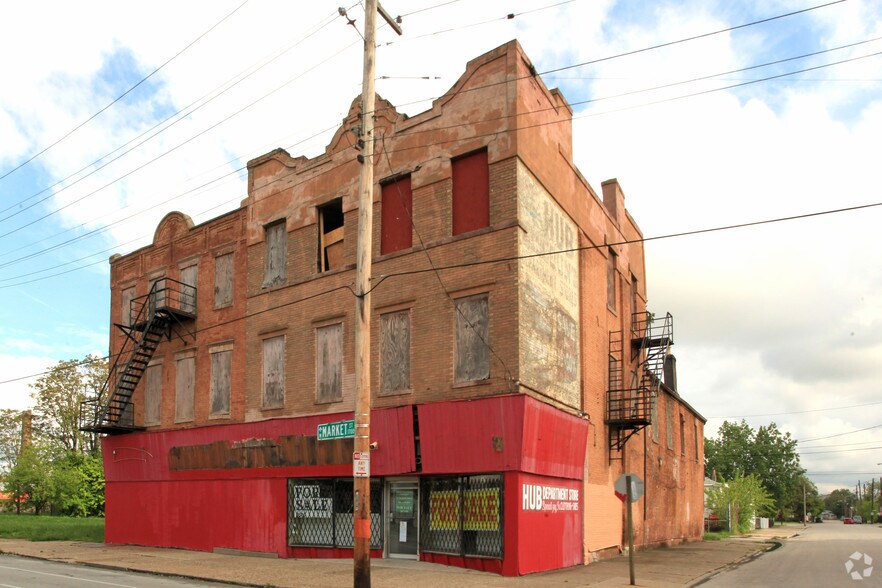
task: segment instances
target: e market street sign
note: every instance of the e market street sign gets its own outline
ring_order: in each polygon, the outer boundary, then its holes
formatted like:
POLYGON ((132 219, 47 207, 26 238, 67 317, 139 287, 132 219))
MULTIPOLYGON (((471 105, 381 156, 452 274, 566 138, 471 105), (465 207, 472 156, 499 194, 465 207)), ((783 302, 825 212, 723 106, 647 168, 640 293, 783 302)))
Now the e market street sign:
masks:
POLYGON ((355 425, 354 420, 346 420, 337 422, 317 425, 317 440, 319 441, 346 438, 354 438, 355 425))

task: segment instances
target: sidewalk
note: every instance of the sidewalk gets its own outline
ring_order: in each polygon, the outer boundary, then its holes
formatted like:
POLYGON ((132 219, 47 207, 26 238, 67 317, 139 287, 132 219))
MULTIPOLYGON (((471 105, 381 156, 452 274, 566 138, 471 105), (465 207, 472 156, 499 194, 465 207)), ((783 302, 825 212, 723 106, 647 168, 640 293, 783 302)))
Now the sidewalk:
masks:
MULTIPOLYGON (((351 560, 284 559, 211 553, 187 550, 74 542, 35 542, 0 539, 0 553, 11 554, 63 562, 122 569, 263 587, 326 588, 330 585, 351 585, 353 572, 351 560)), ((514 578, 418 561, 375 559, 371 562, 372 585, 381 588, 407 585, 434 588, 473 586, 571 587, 591 585, 605 587, 629 586, 628 557, 622 556, 582 566, 514 578)), ((669 548, 658 548, 638 552, 635 556, 635 574, 637 585, 662 587, 691 586, 726 567, 755 556, 765 550, 772 539, 785 539, 803 530, 801 526, 786 526, 758 531, 750 536, 714 541, 691 543, 669 548)))

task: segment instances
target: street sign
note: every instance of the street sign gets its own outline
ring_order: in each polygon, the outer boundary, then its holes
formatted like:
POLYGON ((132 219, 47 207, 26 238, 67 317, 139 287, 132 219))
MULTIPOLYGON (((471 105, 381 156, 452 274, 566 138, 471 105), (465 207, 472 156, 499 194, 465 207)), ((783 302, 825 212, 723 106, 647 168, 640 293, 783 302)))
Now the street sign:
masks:
POLYGON ((346 420, 338 422, 319 424, 317 428, 317 440, 319 441, 354 437, 355 425, 354 420, 346 420))
POLYGON ((631 501, 635 502, 644 495, 644 483, 637 474, 631 474, 622 474, 617 480, 614 485, 615 495, 624 502, 627 496, 627 477, 630 476, 631 480, 631 501))
POLYGON ((353 452, 353 476, 356 478, 370 478, 370 452, 353 452))

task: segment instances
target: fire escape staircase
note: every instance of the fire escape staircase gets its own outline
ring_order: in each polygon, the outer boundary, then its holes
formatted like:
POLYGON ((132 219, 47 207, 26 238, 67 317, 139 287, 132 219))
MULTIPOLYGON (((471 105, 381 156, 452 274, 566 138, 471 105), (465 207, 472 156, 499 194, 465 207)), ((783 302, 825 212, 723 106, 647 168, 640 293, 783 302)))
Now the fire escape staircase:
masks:
POLYGON ((147 295, 132 299, 128 324, 115 324, 126 335, 123 345, 109 371, 109 376, 98 396, 84 401, 80 407, 80 430, 111 434, 124 433, 144 429, 134 425, 134 408, 132 397, 162 339, 170 340, 173 334, 184 340, 184 334, 195 338, 196 287, 168 278, 155 281, 147 295))
POLYGON ((609 385, 605 418, 609 433, 609 461, 622 459, 622 452, 628 439, 652 423, 653 408, 663 377, 665 359, 673 342, 673 319, 669 312, 662 318, 656 318, 651 312, 633 314, 630 337, 623 331, 609 332, 609 385), (625 380, 627 363, 636 362, 636 367, 627 383, 625 380))

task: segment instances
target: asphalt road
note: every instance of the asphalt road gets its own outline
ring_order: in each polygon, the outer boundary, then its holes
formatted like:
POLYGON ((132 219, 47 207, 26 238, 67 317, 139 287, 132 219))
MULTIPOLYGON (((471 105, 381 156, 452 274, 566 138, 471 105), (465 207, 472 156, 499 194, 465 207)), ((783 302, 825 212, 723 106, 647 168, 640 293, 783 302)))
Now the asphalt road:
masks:
POLYGON ((797 536, 785 541, 782 546, 738 567, 715 576, 701 585, 708 587, 750 586, 757 587, 802 586, 807 587, 834 587, 843 586, 867 588, 874 586, 882 586, 882 528, 878 525, 844 525, 836 520, 823 523, 811 525, 797 536))
POLYGON ((229 588, 229 584, 218 584, 129 572, 103 569, 78 565, 53 562, 8 555, 0 555, 0 588, 155 588, 224 586, 229 588))

